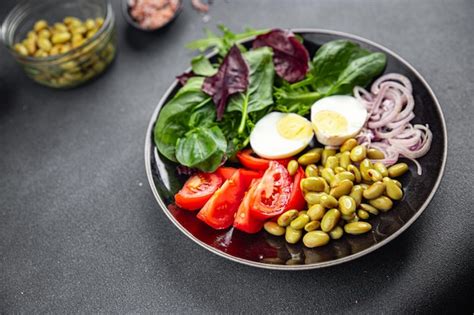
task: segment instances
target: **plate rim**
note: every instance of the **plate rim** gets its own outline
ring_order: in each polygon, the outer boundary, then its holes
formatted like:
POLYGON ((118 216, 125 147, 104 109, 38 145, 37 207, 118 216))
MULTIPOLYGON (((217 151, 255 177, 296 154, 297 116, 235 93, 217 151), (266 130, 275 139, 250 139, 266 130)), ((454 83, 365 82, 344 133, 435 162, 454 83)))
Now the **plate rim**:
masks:
MULTIPOLYGON (((234 256, 219 250, 203 242, 197 238, 180 224, 173 216, 168 209, 158 192, 154 184, 150 158, 153 145, 151 141, 153 131, 153 127, 160 110, 169 96, 178 84, 177 79, 172 83, 162 96, 155 108, 149 122, 146 133, 144 156, 145 158, 145 168, 149 184, 155 198, 161 209, 174 225, 189 238, 202 247, 219 256, 244 265, 260 268, 274 270, 304 270, 317 269, 337 265, 357 259, 370 253, 389 243, 400 235, 410 227, 426 209, 437 191, 444 173, 447 160, 448 139, 446 121, 440 104, 431 87, 424 78, 412 65, 399 55, 386 47, 382 45, 360 36, 344 32, 325 29, 313 28, 290 28, 289 30, 295 33, 313 33, 327 35, 334 35, 357 40, 375 47, 391 55, 411 70, 426 88, 428 92, 434 101, 437 110, 441 118, 442 130, 444 137, 444 147, 441 168, 432 191, 424 202, 414 215, 397 231, 380 242, 361 251, 351 255, 333 260, 305 265, 276 265, 252 261, 234 256)), ((207 58, 214 56, 217 52, 214 50, 206 55, 207 58)), ((254 39, 254 37, 242 41, 244 42, 254 39)), ((189 66, 186 71, 191 69, 189 66)))

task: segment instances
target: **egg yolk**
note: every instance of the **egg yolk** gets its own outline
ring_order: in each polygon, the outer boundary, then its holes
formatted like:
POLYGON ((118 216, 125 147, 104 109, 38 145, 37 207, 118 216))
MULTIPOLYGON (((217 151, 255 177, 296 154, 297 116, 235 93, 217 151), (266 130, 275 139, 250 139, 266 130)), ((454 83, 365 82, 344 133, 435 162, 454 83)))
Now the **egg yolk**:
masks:
POLYGON ((304 118, 300 116, 293 114, 288 114, 281 118, 277 123, 277 130, 279 134, 283 137, 287 139, 305 139, 311 137, 313 132, 310 123, 304 118))
POLYGON ((316 113, 312 120, 314 125, 315 130, 331 135, 337 135, 344 132, 348 129, 348 122, 344 116, 336 112, 327 110, 323 110, 316 113))

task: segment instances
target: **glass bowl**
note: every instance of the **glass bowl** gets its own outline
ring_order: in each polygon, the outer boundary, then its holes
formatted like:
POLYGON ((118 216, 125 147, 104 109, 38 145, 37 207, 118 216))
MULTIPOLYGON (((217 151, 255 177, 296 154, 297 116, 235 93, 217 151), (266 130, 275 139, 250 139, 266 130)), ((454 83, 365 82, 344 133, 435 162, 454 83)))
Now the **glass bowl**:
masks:
MULTIPOLYGON (((43 85, 56 88, 67 88, 79 85, 101 74, 114 59, 116 51, 115 17, 110 3, 106 0, 74 0, 70 1, 54 0, 44 0, 36 2, 25 2, 18 5, 8 14, 1 28, 1 33, 5 44, 15 59, 22 67, 26 74, 35 81, 43 85), (53 23, 62 23, 65 17, 74 17, 80 19, 87 30, 92 30, 92 32, 84 31, 82 39, 74 44, 56 45, 60 51, 53 51, 51 47, 48 54, 38 46, 38 40, 43 36, 33 30, 35 23, 39 20, 46 20, 49 25, 47 29, 50 33, 57 32, 58 26, 53 23), (34 37, 33 42, 30 52, 36 51, 37 56, 25 55, 25 51, 20 49, 18 44, 30 37, 34 37), (87 18, 95 23, 85 24, 87 18)), ((75 31, 71 22, 64 30, 74 37, 75 31)), ((49 39, 53 40, 45 35, 49 39)))

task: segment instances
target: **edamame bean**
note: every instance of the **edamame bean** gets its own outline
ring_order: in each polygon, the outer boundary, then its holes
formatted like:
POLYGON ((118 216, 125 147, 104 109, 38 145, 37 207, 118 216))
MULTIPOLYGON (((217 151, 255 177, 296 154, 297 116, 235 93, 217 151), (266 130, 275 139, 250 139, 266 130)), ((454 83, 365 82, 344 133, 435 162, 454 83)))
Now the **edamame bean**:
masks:
POLYGON ((344 226, 344 231, 349 234, 356 235, 362 234, 367 232, 371 230, 372 228, 371 224, 366 222, 352 222, 354 223, 349 223, 344 226))
POLYGON ((353 220, 357 216, 355 212, 349 215, 341 215, 342 220, 346 221, 350 221, 353 220))
POLYGON ((303 233, 302 230, 294 229, 290 226, 288 226, 286 227, 285 236, 285 241, 291 244, 296 244, 301 238, 303 233))
POLYGON ((319 202, 323 207, 328 208, 333 208, 338 206, 338 202, 336 198, 334 196, 325 194, 321 196, 319 202))
POLYGON ((48 56, 48 53, 45 51, 41 49, 39 49, 35 52, 34 56, 36 57, 43 58, 48 56))
POLYGON ((47 28, 48 26, 47 22, 44 20, 38 20, 34 25, 33 29, 34 29, 35 32, 38 32, 42 30, 47 28))
POLYGON ((352 219, 348 220, 347 219, 347 223, 350 223, 359 222, 360 218, 354 213, 354 217, 352 219))
POLYGON ((277 220, 277 224, 282 227, 286 227, 286 226, 290 225, 291 221, 293 221, 298 215, 298 211, 296 210, 289 210, 280 215, 277 220))
POLYGON ((361 203, 359 206, 361 210, 363 210, 373 215, 377 215, 379 214, 379 210, 376 208, 370 205, 365 203, 361 203))
POLYGON ((325 180, 321 177, 309 177, 301 180, 300 185, 303 190, 308 191, 320 192, 324 192, 327 184, 325 180))
POLYGON ((367 148, 367 157, 370 159, 384 159, 385 157, 384 153, 381 151, 377 149, 373 148, 369 148, 368 150, 367 148))
POLYGON ((363 195, 363 191, 364 189, 359 185, 354 185, 349 196, 353 198, 356 204, 356 206, 359 206, 361 204, 363 195))
MULTIPOLYGON (((328 157, 327 157, 325 165, 326 168, 330 168, 334 170, 335 168, 339 166, 339 161, 337 157, 335 156, 330 156, 328 157)), ((324 151, 323 152, 324 154, 324 151)))
POLYGON ((305 176, 308 177, 315 177, 319 176, 319 174, 318 167, 314 164, 310 164, 306 166, 305 171, 305 176))
POLYGON ((369 213, 367 211, 360 209, 357 212, 357 216, 361 219, 365 220, 369 219, 369 213))
POLYGON ((294 229, 303 229, 308 222, 309 224, 310 219, 308 215, 307 214, 304 214, 300 215, 296 218, 290 223, 290 227, 294 229))
POLYGON ((340 166, 339 166, 334 169, 335 173, 336 174, 341 173, 346 171, 346 169, 340 166))
POLYGON ((24 44, 27 49, 29 54, 31 55, 35 53, 36 51, 36 39, 32 37, 28 37, 24 42, 24 44))
POLYGON ((62 32, 54 33, 52 36, 52 43, 55 44, 61 44, 65 43, 71 39, 71 34, 66 31, 67 32, 62 32))
POLYGON ((312 222, 307 223, 304 228, 305 231, 308 232, 316 230, 320 227, 320 222, 318 221, 310 221, 312 222))
POLYGON ((383 177, 387 177, 388 175, 388 170, 384 164, 380 162, 377 162, 373 164, 373 168, 379 172, 383 177))
POLYGON ((350 155, 350 159, 354 162, 359 162, 365 159, 366 157, 366 147, 363 145, 356 145, 351 151, 350 155))
POLYGON ((314 204, 308 209, 307 214, 310 218, 313 221, 317 221, 321 220, 325 213, 325 208, 320 204, 314 204))
POLYGON ((393 204, 392 200, 389 198, 385 196, 380 196, 380 197, 373 199, 369 201, 370 205, 371 205, 381 211, 386 212, 390 210, 392 208, 393 204))
POLYGON ((323 168, 323 169, 320 173, 323 178, 330 184, 334 179, 335 177, 335 173, 333 169, 329 168, 323 168))
POLYGON ((313 231, 306 233, 304 237, 303 238, 303 243, 306 247, 311 248, 313 248, 323 246, 327 244, 330 240, 330 238, 328 234, 322 231, 313 231))
POLYGON ((272 235, 277 236, 281 236, 286 233, 284 232, 286 231, 285 228, 280 226, 276 223, 272 221, 267 221, 266 223, 265 221, 264 227, 265 231, 272 235))
POLYGON ((369 169, 367 172, 368 175, 371 180, 372 181, 376 182, 377 181, 381 181, 383 178, 382 174, 376 170, 374 169, 369 169))
POLYGON ((369 186, 366 190, 363 191, 363 197, 370 200, 370 199, 374 199, 377 198, 383 194, 385 190, 385 183, 378 181, 369 186))
POLYGON ((306 201, 309 205, 319 204, 321 200, 322 197, 326 195, 327 197, 327 194, 323 192, 309 192, 305 193, 304 197, 306 201))
POLYGON ((354 180, 356 183, 360 183, 362 179, 361 174, 358 168, 352 164, 347 167, 347 170, 353 174, 354 176, 354 180))
POLYGON ((353 148, 357 146, 358 143, 356 139, 352 138, 349 138, 342 144, 340 148, 340 152, 344 152, 348 151, 350 152, 353 148))
POLYGON ((86 27, 81 25, 76 27, 71 28, 71 33, 76 34, 78 34, 82 35, 87 33, 88 31, 86 27))
POLYGON ((343 235, 344 231, 342 227, 338 226, 337 225, 334 229, 329 232, 330 237, 335 240, 340 239, 343 235))
POLYGON ((48 40, 51 36, 51 32, 47 29, 45 29, 41 30, 38 34, 38 37, 41 38, 48 38, 48 40))
POLYGON ((373 166, 370 160, 368 159, 364 159, 360 164, 360 171, 362 179, 366 181, 371 181, 371 178, 368 171, 371 169, 372 169, 373 166))
POLYGON ((387 196, 393 200, 398 200, 402 199, 403 195, 403 192, 401 188, 392 180, 391 179, 387 180, 384 179, 384 182, 386 186, 386 192, 387 196))
POLYGON ((332 230, 337 224, 341 216, 341 213, 336 209, 330 209, 330 210, 326 212, 321 221, 321 230, 325 232, 328 232, 332 230))
POLYGON ((55 30, 60 33, 67 33, 68 31, 68 29, 66 25, 62 23, 58 22, 53 25, 54 30, 55 30))
POLYGON ((81 20, 75 17, 71 16, 68 16, 63 19, 64 24, 68 25, 73 27, 78 26, 82 24, 81 20))
POLYGON ((287 168, 290 175, 290 176, 294 176, 297 173, 299 165, 297 161, 295 160, 291 160, 288 164, 287 168))
POLYGON ((348 196, 341 196, 338 201, 338 208, 340 212, 344 215, 350 215, 354 213, 356 209, 356 203, 354 199, 352 197, 348 196))
POLYGON ((39 48, 47 52, 48 52, 52 49, 52 45, 48 38, 42 37, 40 37, 37 43, 39 48))
POLYGON ((402 175, 409 170, 408 165, 405 163, 398 163, 388 168, 388 173, 389 177, 398 177, 402 175))
POLYGON ((298 163, 305 166, 310 164, 314 164, 319 162, 321 156, 320 153, 314 151, 310 151, 302 155, 298 158, 298 163))
POLYGON ((353 182, 347 179, 344 179, 335 185, 330 191, 330 195, 334 197, 334 198, 338 198, 344 195, 346 195, 350 194, 351 191, 353 186, 353 182))
POLYGON ((14 50, 20 54, 21 55, 26 56, 28 55, 28 51, 26 47, 22 44, 18 43, 14 45, 14 50))
POLYGON ((84 26, 89 30, 90 30, 96 27, 96 25, 94 21, 95 20, 88 18, 90 19, 86 19, 85 23, 84 21, 84 26))
POLYGON ((348 179, 346 180, 354 181, 355 179, 355 178, 354 174, 348 171, 344 171, 335 175, 333 180, 331 183, 331 187, 333 187, 337 185, 343 180, 348 179))
POLYGON ((336 150, 328 148, 326 148, 322 151, 321 158, 321 163, 322 165, 326 165, 326 162, 328 157, 336 155, 336 150))
POLYGON ((342 152, 340 157, 339 164, 342 167, 346 169, 347 169, 348 166, 351 165, 350 152, 351 151, 344 151, 346 152, 342 152))

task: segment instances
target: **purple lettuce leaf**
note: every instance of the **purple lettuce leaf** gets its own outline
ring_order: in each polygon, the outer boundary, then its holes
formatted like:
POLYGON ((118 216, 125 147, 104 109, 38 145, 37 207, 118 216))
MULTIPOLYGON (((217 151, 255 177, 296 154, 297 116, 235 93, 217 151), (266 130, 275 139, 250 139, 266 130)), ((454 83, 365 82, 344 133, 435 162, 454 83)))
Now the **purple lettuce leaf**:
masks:
POLYGON ((228 98, 233 94, 240 92, 244 92, 247 88, 249 83, 249 69, 238 47, 234 45, 225 57, 216 74, 205 79, 202 88, 203 92, 211 96, 216 107, 217 121, 221 120, 223 116, 227 103, 228 98))
POLYGON ((188 79, 196 75, 191 71, 189 72, 185 72, 180 75, 176 76, 176 78, 183 87, 186 83, 187 83, 188 79))
POLYGON ((292 32, 276 29, 275 29, 265 34, 257 36, 253 43, 253 49, 267 45, 273 49, 273 60, 277 75, 289 82, 292 83, 300 81, 304 78, 309 69, 309 53, 301 42, 299 42, 292 32))

